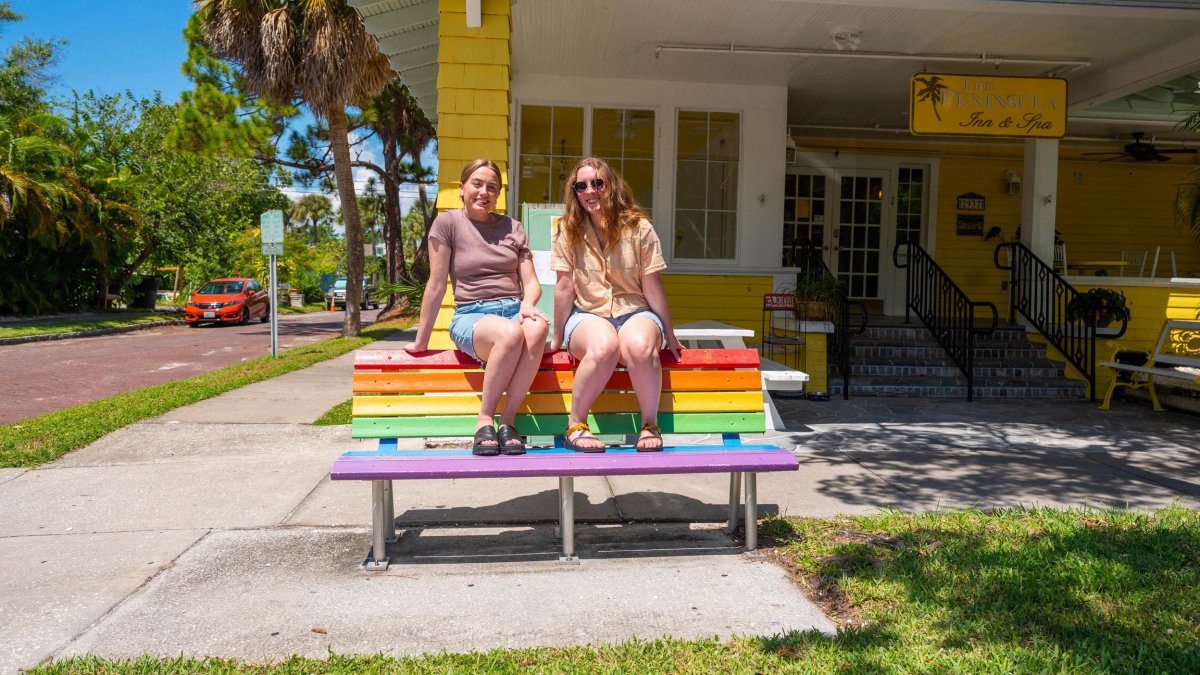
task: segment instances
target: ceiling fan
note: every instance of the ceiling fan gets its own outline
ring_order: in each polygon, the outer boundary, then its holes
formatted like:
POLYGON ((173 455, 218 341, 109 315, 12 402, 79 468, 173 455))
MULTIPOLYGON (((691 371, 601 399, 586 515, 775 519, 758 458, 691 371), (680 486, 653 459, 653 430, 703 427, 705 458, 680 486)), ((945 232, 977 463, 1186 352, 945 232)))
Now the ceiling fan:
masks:
POLYGON ((1158 150, 1153 142, 1142 142, 1144 132, 1134 132, 1130 135, 1135 139, 1133 143, 1126 144, 1121 152, 1082 153, 1087 156, 1098 156, 1111 155, 1108 159, 1100 160, 1100 163, 1112 161, 1124 158, 1130 158, 1136 161, 1169 161, 1172 154, 1197 154, 1197 148, 1185 148, 1158 150))

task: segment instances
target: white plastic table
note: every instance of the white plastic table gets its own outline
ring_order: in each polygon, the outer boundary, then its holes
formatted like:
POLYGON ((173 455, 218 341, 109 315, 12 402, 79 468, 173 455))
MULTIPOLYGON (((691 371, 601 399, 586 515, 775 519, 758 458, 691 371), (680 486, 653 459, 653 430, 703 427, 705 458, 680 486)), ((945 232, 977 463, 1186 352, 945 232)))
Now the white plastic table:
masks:
MULTIPOLYGON (((746 348, 745 338, 755 336, 754 331, 711 320, 706 320, 674 327, 676 336, 686 347, 699 348, 711 347, 730 348, 746 348)), ((761 358, 760 365, 767 430, 772 431, 784 431, 784 425, 770 396, 767 391, 802 391, 805 383, 810 379, 809 375, 768 359, 761 358)))

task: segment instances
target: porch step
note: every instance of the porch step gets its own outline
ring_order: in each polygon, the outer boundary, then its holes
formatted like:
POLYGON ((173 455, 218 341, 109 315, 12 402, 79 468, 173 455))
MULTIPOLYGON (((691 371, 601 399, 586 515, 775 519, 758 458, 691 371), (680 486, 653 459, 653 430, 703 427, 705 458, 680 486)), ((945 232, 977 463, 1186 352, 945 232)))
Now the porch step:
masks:
MULTIPOLYGON (((901 378, 851 379, 850 396, 946 398, 966 398, 966 378, 907 377, 901 378)), ((1003 378, 976 378, 974 389, 974 398, 1050 399, 1081 398, 1085 393, 1085 383, 1058 378, 1007 379, 1003 378)), ((839 380, 831 380, 828 390, 831 397, 843 396, 842 386, 839 380)))
MULTIPOLYGON (((917 376, 962 377, 961 372, 951 359, 945 357, 940 358, 912 357, 873 358, 851 357, 849 361, 851 378, 881 376, 917 376)), ((1007 377, 1022 378, 1029 377, 1048 378, 1061 377, 1065 374, 1062 364, 1046 359, 1029 358, 1024 360, 1002 359, 976 359, 974 371, 976 378, 995 377, 1007 377)), ((831 376, 840 372, 835 364, 830 369, 831 376)))
MULTIPOLYGON (((849 348, 850 396, 886 396, 966 398, 967 391, 966 378, 927 329, 919 325, 868 327, 863 333, 852 336, 849 348)), ((1032 399, 1081 398, 1086 388, 1084 382, 1066 379, 1064 364, 1047 358, 1045 345, 1030 343, 1023 328, 1005 326, 986 336, 976 336, 973 396, 979 398, 1015 398, 1032 399)), ((836 362, 830 362, 829 395, 842 396, 842 378, 836 362)))

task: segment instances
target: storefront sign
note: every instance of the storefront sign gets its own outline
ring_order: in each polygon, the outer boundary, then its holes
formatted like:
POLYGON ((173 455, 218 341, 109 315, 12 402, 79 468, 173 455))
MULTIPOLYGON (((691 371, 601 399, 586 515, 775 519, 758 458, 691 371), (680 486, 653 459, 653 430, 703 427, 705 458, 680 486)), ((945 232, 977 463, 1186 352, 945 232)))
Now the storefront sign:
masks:
POLYGON ((986 198, 982 195, 973 192, 969 192, 957 196, 957 206, 958 210, 985 210, 986 198))
POLYGON ((1067 82, 1059 78, 1027 78, 919 73, 912 76, 910 86, 909 128, 914 135, 1012 136, 1030 138, 1061 138, 1065 135, 1067 82))
POLYGON ((956 222, 956 234, 960 236, 982 236, 984 224, 984 215, 976 215, 958 214, 956 222))

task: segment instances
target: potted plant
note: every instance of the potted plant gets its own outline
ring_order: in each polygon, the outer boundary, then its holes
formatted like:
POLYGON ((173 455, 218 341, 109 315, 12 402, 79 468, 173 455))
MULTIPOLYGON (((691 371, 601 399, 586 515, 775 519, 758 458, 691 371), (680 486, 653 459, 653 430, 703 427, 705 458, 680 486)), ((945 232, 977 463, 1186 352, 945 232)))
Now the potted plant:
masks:
POLYGON ((794 289, 795 301, 795 314, 799 320, 828 321, 833 319, 840 297, 840 283, 834 276, 825 274, 810 276, 799 276, 794 289))
POLYGON ((1090 308, 1096 313, 1096 327, 1104 327, 1116 320, 1123 320, 1128 321, 1132 316, 1123 293, 1109 288, 1093 288, 1079 294, 1067 304, 1066 311, 1068 320, 1074 320, 1085 316, 1084 312, 1090 308))

